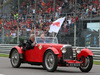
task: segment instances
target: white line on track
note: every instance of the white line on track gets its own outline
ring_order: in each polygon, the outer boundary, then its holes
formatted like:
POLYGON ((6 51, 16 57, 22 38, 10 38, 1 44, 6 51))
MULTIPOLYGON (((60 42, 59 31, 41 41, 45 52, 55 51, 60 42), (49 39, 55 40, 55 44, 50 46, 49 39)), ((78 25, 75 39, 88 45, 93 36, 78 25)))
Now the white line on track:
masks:
POLYGON ((5 74, 0 74, 0 75, 4 75, 5 74))

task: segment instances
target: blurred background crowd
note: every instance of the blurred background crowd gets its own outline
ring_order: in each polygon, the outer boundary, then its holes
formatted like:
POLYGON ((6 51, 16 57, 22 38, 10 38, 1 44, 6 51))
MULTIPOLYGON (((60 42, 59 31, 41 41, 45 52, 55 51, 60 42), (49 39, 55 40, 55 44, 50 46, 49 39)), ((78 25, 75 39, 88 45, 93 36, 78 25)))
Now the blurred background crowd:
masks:
MULTIPOLYGON (((0 12, 0 36, 2 36, 2 27, 4 27, 4 31, 5 37, 16 37, 17 35, 18 25, 20 30, 19 32, 19 36, 29 36, 32 32, 33 34, 35 29, 36 31, 36 35, 39 36, 40 36, 42 32, 43 34, 44 32, 45 36, 49 36, 50 35, 48 31, 49 31, 50 26, 52 23, 52 22, 61 17, 66 17, 66 20, 64 22, 60 31, 61 32, 65 35, 70 37, 74 37, 72 36, 74 33, 74 26, 76 23, 78 35, 82 34, 79 32, 82 31, 83 27, 84 29, 85 27, 86 26, 82 25, 82 21, 86 19, 99 17, 100 19, 100 0, 77 0, 76 10, 75 9, 75 0, 55 0, 55 9, 54 6, 54 0, 37 0, 36 6, 36 10, 35 7, 35 0, 18 0, 20 1, 19 10, 19 18, 18 15, 18 1, 16 0, 4 0, 5 2, 5 5, 11 3, 11 11, 10 13, 6 13, 0 12), (3 15, 5 16, 3 21, 3 15), (36 19, 35 16, 35 14, 36 15, 36 19), (76 11, 76 13, 74 12, 76 11), (55 15, 54 13, 55 11, 55 15), (36 11, 36 14, 35 13, 36 11)), ((0 8, 4 7, 3 6, 3 0, 1 0, 0 1, 0 8)))

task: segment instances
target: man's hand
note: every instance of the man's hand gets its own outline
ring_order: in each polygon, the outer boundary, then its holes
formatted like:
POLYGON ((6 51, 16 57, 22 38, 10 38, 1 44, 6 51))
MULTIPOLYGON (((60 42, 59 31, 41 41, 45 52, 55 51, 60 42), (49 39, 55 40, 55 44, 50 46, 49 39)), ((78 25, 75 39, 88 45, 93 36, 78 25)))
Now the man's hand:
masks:
POLYGON ((37 45, 36 44, 36 42, 34 42, 30 45, 33 46, 37 45))

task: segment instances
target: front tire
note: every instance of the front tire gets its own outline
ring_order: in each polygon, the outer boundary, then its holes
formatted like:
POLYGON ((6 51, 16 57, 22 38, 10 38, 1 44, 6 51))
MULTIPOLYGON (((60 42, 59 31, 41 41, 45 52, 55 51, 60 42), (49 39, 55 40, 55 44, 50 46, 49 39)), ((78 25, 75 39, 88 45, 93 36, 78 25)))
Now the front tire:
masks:
POLYGON ((80 70, 83 72, 88 72, 92 69, 93 63, 93 57, 91 56, 87 56, 87 58, 83 57, 85 58, 82 58, 83 64, 84 65, 80 67, 80 70))
POLYGON ((49 50, 49 51, 46 52, 43 60, 44 68, 49 72, 53 72, 57 69, 58 61, 57 55, 53 54, 55 53, 53 52, 49 50))
POLYGON ((19 68, 21 64, 21 60, 18 52, 16 49, 12 51, 14 52, 11 53, 10 63, 11 62, 12 67, 17 68, 19 68))

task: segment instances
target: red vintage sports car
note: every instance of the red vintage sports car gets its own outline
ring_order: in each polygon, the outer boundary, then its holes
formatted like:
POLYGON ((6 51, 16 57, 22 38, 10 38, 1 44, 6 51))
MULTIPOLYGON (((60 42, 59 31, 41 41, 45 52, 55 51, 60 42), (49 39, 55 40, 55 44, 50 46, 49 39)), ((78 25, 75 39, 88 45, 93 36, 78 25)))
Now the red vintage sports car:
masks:
POLYGON ((45 69, 50 72, 52 72, 56 70, 57 68, 57 66, 75 67, 79 68, 82 72, 88 72, 92 69, 93 63, 93 54, 90 49, 84 48, 85 49, 76 48, 76 50, 74 50, 72 48, 72 46, 68 44, 58 44, 58 41, 56 37, 47 37, 43 38, 39 37, 35 37, 35 40, 37 44, 36 45, 34 48, 34 49, 27 50, 23 51, 23 47, 16 46, 11 49, 9 56, 12 67, 16 68, 20 67, 21 63, 27 63, 33 65, 42 65, 44 69, 45 69), (75 51, 75 53, 73 52, 74 51, 75 51))

